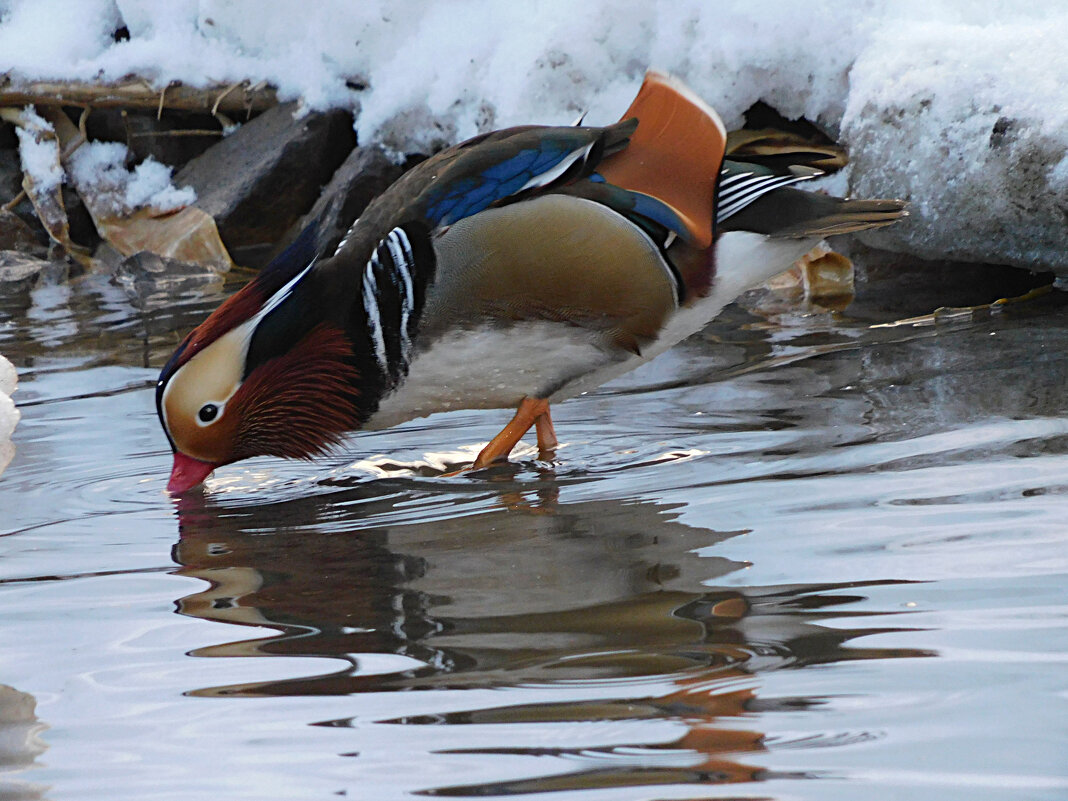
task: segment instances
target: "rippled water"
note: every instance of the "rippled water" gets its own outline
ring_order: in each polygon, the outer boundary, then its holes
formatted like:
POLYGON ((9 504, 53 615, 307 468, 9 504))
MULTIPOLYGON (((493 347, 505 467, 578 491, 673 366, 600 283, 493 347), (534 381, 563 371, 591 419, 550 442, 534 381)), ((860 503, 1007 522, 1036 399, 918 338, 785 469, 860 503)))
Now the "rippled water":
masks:
POLYGON ((440 475, 496 433, 507 413, 453 413, 352 439, 350 456, 312 465, 262 460, 222 470, 206 491, 173 503, 164 492, 170 457, 155 419, 150 385, 170 349, 231 287, 189 288, 181 305, 160 294, 137 297, 95 276, 0 302, 0 349, 20 368, 18 454, 0 482, 0 643, 0 799, 276 799, 537 796, 546 799, 1062 799, 1068 797, 1068 308, 1061 294, 925 326, 871 327, 876 323, 1023 291, 1025 275, 961 269, 949 275, 916 266, 872 279, 846 315, 831 315, 766 295, 731 309, 708 330, 635 374, 553 410, 562 446, 555 465, 536 461, 531 448, 509 466, 449 478, 440 475))

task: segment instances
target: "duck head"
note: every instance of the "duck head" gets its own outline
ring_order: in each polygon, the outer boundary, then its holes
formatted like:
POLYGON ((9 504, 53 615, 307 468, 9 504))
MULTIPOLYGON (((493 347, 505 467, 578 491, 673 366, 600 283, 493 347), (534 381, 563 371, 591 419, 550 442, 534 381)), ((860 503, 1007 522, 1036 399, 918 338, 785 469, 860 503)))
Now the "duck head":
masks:
POLYGON ((175 454, 168 490, 181 493, 202 482, 217 467, 262 454, 306 460, 326 452, 359 424, 359 378, 350 337, 343 323, 321 311, 331 306, 315 302, 314 260, 299 270, 269 269, 229 299, 185 339, 162 370, 156 390, 157 413, 175 454))

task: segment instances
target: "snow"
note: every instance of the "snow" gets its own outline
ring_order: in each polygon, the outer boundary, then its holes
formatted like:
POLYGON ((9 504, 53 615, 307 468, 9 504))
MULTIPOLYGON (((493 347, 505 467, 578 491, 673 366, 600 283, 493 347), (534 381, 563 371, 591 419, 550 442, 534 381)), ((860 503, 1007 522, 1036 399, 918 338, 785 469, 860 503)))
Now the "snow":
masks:
POLYGON ((0 355, 0 474, 2 474, 14 455, 14 446, 11 441, 11 436, 20 415, 10 397, 17 384, 17 377, 14 367, 7 359, 0 355))
MULTIPOLYGON (((171 184, 172 169, 149 157, 130 171, 125 166, 129 154, 126 146, 120 143, 88 142, 78 147, 69 157, 70 178, 98 216, 125 215, 145 206, 161 213, 182 209, 196 200, 196 193, 191 187, 177 188, 171 184)), ((22 169, 32 180, 38 192, 44 194, 53 190, 66 180, 66 174, 60 162, 60 150, 54 127, 31 109, 24 109, 17 116, 16 132, 22 169)))
POLYGON ((31 110, 25 110, 19 115, 21 124, 16 129, 19 146, 20 161, 24 173, 30 177, 36 187, 43 193, 50 192, 63 182, 64 173, 59 161, 57 145, 53 126, 31 110))
POLYGON ((850 148, 849 188, 856 195, 905 197, 914 214, 904 223, 866 235, 871 243, 930 258, 957 258, 1068 270, 1063 208, 1068 208, 1068 108, 1062 88, 1068 83, 1068 7, 1060 0, 1039 0, 1027 5, 1005 0, 808 0, 804 3, 743 0, 617 0, 502 2, 498 0, 314 0, 0 0, 0 53, 14 78, 116 80, 137 73, 162 86, 174 79, 193 85, 262 80, 278 86, 282 99, 302 98, 307 108, 342 106, 360 110, 356 125, 361 142, 380 142, 400 152, 426 150, 492 128, 528 122, 568 124, 587 109, 591 125, 611 121, 627 106, 648 66, 672 72, 687 82, 735 128, 753 103, 762 99, 790 118, 806 116, 850 148), (115 43, 110 32, 124 22, 131 39, 115 43))
POLYGON ((171 185, 171 168, 149 157, 132 171, 126 169, 125 164, 128 154, 127 147, 120 143, 91 142, 81 146, 72 155, 70 161, 72 179, 83 196, 91 198, 95 215, 117 215, 132 212, 138 208, 148 206, 159 212, 177 210, 196 201, 195 191, 189 187, 178 189, 171 185))

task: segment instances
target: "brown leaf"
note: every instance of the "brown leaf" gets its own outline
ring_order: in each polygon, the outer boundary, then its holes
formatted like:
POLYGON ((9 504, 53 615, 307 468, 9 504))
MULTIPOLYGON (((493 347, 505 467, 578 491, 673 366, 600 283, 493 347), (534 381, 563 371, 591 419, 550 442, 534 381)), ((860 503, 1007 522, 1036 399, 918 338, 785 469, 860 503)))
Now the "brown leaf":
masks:
MULTIPOLYGON (((27 157, 20 149, 24 173, 22 185, 34 208, 37 215, 49 236, 81 264, 88 265, 90 256, 85 249, 73 243, 70 237, 68 218, 63 200, 61 182, 51 186, 38 184, 26 169, 27 157)), ((55 169, 61 170, 60 147, 61 141, 55 130, 42 123, 41 119, 28 108, 23 110, 7 109, 0 110, 0 116, 18 126, 25 137, 32 137, 38 147, 47 147, 54 151, 53 157, 55 169)))
POLYGON ((801 270, 806 299, 828 308, 842 311, 852 302, 854 295, 854 268, 852 262, 846 257, 820 244, 797 262, 801 270))
POLYGON ((225 272, 234 266, 220 238, 214 219, 205 212, 195 207, 190 206, 169 214, 158 216, 150 209, 141 209, 125 217, 93 217, 99 232, 103 238, 125 257, 147 250, 162 256, 188 263, 207 266, 219 272, 225 272))

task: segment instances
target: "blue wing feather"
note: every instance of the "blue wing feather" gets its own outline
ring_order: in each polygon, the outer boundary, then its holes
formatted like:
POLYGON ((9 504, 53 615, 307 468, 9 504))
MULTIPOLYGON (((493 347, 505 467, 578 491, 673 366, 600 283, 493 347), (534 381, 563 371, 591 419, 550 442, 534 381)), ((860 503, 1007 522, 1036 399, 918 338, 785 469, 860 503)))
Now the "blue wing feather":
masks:
POLYGON ((518 150, 501 150, 502 160, 479 164, 476 172, 463 172, 450 180, 445 175, 427 192, 424 199, 425 217, 431 225, 448 225, 484 210, 534 184, 544 175, 550 184, 554 170, 569 166, 586 152, 594 141, 590 133, 577 137, 527 136, 531 144, 518 150))

